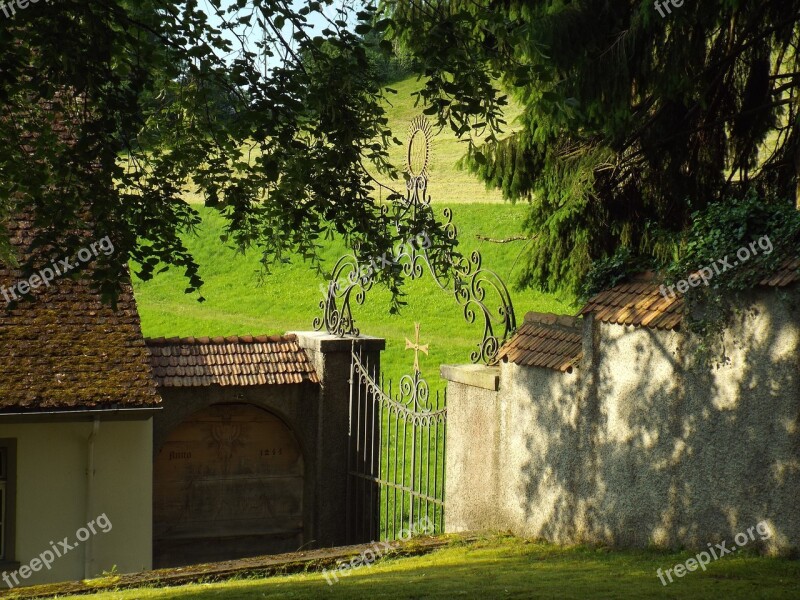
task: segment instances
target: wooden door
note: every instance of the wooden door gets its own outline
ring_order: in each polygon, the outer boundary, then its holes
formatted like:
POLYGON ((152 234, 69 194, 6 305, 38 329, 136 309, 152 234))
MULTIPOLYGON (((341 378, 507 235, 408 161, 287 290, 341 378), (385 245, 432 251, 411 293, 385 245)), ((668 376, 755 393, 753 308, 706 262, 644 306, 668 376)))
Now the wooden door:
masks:
POLYGON ((174 429, 156 456, 154 466, 154 567, 186 565, 296 550, 303 544, 303 460, 299 446, 291 430, 273 414, 250 404, 222 404, 212 406, 195 414, 174 429))

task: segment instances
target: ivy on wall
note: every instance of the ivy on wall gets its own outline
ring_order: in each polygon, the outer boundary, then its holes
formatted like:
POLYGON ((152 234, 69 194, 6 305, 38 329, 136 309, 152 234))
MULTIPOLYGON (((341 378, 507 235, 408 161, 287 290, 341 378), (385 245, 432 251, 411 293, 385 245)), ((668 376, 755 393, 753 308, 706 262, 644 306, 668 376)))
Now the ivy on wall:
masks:
POLYGON ((711 203, 702 209, 692 213, 692 226, 684 235, 671 259, 659 261, 635 256, 623 246, 611 257, 595 262, 583 282, 580 295, 585 299, 641 271, 654 270, 663 280, 665 287, 682 292, 687 305, 687 324, 692 331, 702 334, 707 339, 720 334, 740 302, 742 293, 755 287, 765 276, 776 271, 788 258, 800 255, 800 212, 789 202, 762 195, 751 189, 744 196, 711 203), (706 276, 699 285, 689 286, 679 283, 703 269, 706 276))

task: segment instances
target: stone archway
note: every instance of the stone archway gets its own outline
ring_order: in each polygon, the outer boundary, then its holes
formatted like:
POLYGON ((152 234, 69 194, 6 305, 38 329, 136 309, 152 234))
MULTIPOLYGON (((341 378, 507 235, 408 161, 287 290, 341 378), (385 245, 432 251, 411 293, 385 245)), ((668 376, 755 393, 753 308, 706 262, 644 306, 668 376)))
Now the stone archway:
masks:
POLYGON ((176 566, 297 550, 303 543, 303 506, 304 462, 300 447, 294 434, 284 422, 272 413, 251 404, 230 403, 213 405, 195 413, 173 429, 156 455, 154 463, 153 515, 154 567, 176 566))

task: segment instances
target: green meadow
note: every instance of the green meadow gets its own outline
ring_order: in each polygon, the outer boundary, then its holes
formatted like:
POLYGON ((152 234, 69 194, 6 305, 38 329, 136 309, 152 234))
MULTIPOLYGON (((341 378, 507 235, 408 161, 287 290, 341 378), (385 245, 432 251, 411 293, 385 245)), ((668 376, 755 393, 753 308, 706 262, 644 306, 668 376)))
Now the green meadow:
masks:
MULTIPOLYGON (((224 227, 223 218, 212 209, 198 207, 204 220, 196 236, 186 237, 187 244, 199 263, 205 283, 202 292, 205 302, 198 302, 198 294, 184 294, 186 283, 178 271, 168 271, 147 282, 134 279, 134 287, 145 336, 152 337, 272 334, 312 329, 312 320, 322 313, 318 306, 327 284, 327 276, 318 273, 299 257, 286 264, 276 265, 269 275, 262 274, 257 253, 241 254, 219 241, 224 227)), ((383 360, 385 375, 394 379, 412 370, 413 353, 404 351, 405 338, 414 339, 414 322, 419 322, 421 343, 430 345, 429 355, 420 354, 421 371, 434 388, 440 364, 465 363, 482 338, 482 321, 468 324, 452 293, 441 290, 427 272, 421 279, 406 282, 404 289, 406 306, 396 315, 389 315, 390 293, 378 284, 370 290, 363 306, 353 305, 356 324, 363 334, 387 338, 387 347, 383 360)), ((525 241, 498 244, 478 239, 478 235, 501 238, 519 235, 527 206, 483 203, 454 206, 454 222, 459 226, 460 252, 480 250, 485 267, 493 269, 510 285, 519 273, 525 241)), ((531 290, 515 290, 512 285, 510 289, 519 323, 528 310, 569 313, 576 311, 573 300, 531 290)), ((324 249, 324 268, 329 272, 335 262, 347 250, 341 241, 333 240, 324 249)))
MULTIPOLYGON (((205 302, 199 303, 197 294, 184 294, 186 283, 178 271, 169 271, 146 282, 133 279, 145 336, 152 337, 276 334, 298 330, 311 330, 313 318, 321 314, 319 307, 331 268, 347 250, 340 239, 326 241, 323 250, 323 273, 319 273, 300 257, 293 257, 290 263, 276 265, 268 275, 261 271, 258 253, 238 254, 220 240, 225 221, 216 211, 203 207, 195 196, 186 198, 194 203, 204 220, 196 235, 185 238, 188 246, 198 261, 205 284, 202 292, 205 302)), ((483 254, 483 266, 497 272, 509 286, 519 324, 528 310, 574 313, 577 308, 572 297, 559 297, 534 290, 518 290, 514 285, 524 261, 525 239, 495 244, 480 237, 499 239, 523 235, 522 223, 530 206, 504 202, 497 190, 489 190, 476 178, 456 166, 466 147, 448 129, 433 133, 429 191, 438 216, 446 206, 452 207, 462 255, 477 250, 483 254)), ((421 371, 435 389, 441 389, 438 373, 440 364, 465 363, 482 338, 482 318, 471 325, 464 320, 463 308, 456 303, 452 293, 442 291, 427 273, 420 280, 408 281, 404 288, 406 305, 399 315, 389 315, 390 293, 379 285, 372 287, 363 306, 353 306, 357 326, 363 334, 387 338, 387 349, 383 357, 384 375, 395 380, 412 370, 413 355, 404 351, 405 338, 413 339, 415 322, 421 323, 421 344, 429 344, 429 354, 420 356, 421 371)), ((420 113, 411 94, 418 86, 415 76, 391 85, 399 93, 389 96, 388 115, 398 138, 405 141, 410 120, 420 113)), ((403 163, 404 147, 392 148, 392 160, 399 165, 403 163)), ((511 106, 507 118, 510 128, 520 108, 511 106)), ((402 181, 391 184, 404 190, 402 181)))

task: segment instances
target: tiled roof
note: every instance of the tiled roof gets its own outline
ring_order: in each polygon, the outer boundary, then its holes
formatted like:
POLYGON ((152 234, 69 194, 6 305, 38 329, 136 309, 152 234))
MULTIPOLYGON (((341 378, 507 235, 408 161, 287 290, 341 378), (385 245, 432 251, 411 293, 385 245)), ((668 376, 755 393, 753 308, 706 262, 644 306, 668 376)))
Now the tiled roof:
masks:
POLYGON ((497 356, 497 360, 509 360, 517 365, 545 367, 568 373, 582 357, 581 324, 583 319, 562 315, 530 312, 525 315, 524 321, 512 338, 502 346, 497 356))
POLYGON ((652 273, 639 275, 639 281, 619 284, 611 289, 601 292, 589 300, 581 310, 580 315, 593 314, 595 320, 608 323, 643 326, 659 329, 674 329, 680 325, 684 303, 681 294, 663 296, 660 290, 660 283, 653 281, 652 273))
MULTIPOLYGON (((141 332, 139 318, 130 283, 124 282, 116 310, 101 302, 99 293, 93 289, 84 272, 83 279, 57 278, 47 287, 37 287, 25 299, 10 305, 0 296, 0 346, 3 352, 3 362, 0 368, 0 412, 21 412, 155 407, 160 401, 150 372, 149 357, 141 332)), ((7 223, 11 243, 20 253, 20 261, 25 262, 33 232, 28 218, 18 218, 7 223)), ((16 268, 0 265, 0 286, 5 289, 22 280, 22 273, 16 268)))
MULTIPOLYGON (((649 272, 638 275, 632 282, 620 284, 608 290, 603 291, 591 298, 581 310, 580 315, 593 314, 595 320, 607 323, 642 326, 659 329, 674 329, 679 326, 682 318, 684 302, 681 294, 676 291, 674 296, 667 291, 667 298, 660 292, 660 283, 654 279, 654 275, 649 272)), ((783 262, 773 274, 760 280, 759 285, 773 287, 784 287, 800 280, 800 258, 789 258, 783 262)))
POLYGON ((800 257, 795 258, 790 258, 783 262, 779 267, 772 275, 761 280, 760 285, 775 287, 784 287, 795 282, 800 281, 800 257))
POLYGON ((159 386, 176 387, 207 386, 213 385, 234 386, 301 383, 305 381, 319 383, 318 376, 306 353, 298 344, 295 335, 279 336, 241 336, 206 338, 170 338, 146 339, 151 355, 151 363, 156 381, 159 386))

